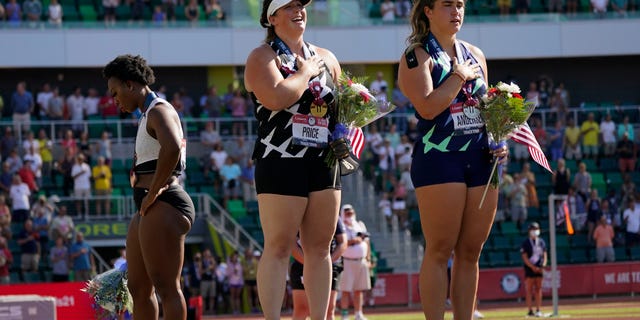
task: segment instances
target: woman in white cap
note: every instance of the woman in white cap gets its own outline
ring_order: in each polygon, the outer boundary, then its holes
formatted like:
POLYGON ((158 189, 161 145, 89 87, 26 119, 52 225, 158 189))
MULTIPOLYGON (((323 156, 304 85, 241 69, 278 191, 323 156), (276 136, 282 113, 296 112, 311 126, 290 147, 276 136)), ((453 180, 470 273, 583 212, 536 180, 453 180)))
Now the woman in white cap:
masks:
POLYGON ((259 264, 257 277, 260 302, 266 319, 280 319, 280 311, 285 288, 287 269, 293 243, 299 229, 305 257, 303 276, 310 309, 310 318, 316 320, 325 319, 330 290, 331 268, 329 246, 336 227, 340 200, 340 179, 335 176, 336 169, 328 167, 324 161, 328 147, 329 133, 335 124, 333 116, 335 81, 342 71, 333 53, 305 42, 303 38, 307 19, 306 6, 311 0, 264 0, 260 22, 267 31, 265 42, 253 50, 247 59, 245 73, 245 85, 255 105, 255 114, 258 121, 258 136, 253 154, 256 164, 255 175, 260 217, 265 239, 264 250, 259 264))

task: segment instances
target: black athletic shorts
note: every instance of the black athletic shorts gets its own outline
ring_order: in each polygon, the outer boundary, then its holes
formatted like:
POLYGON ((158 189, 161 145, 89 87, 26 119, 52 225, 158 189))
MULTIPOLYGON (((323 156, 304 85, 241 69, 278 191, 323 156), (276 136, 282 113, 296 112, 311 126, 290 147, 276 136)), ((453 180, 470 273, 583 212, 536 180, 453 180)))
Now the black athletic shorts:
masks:
POLYGON ((329 168, 324 161, 324 156, 312 159, 296 158, 265 158, 256 160, 255 176, 256 190, 258 194, 266 193, 272 194, 308 197, 311 192, 319 191, 327 189, 341 189, 340 176, 339 172, 335 173, 335 168, 329 168))
POLYGON ((492 156, 487 148, 478 150, 473 150, 457 152, 441 152, 432 150, 426 154, 422 154, 415 152, 411 167, 411 176, 413 183, 416 188, 424 186, 455 182, 465 183, 467 187, 473 187, 485 185, 487 184, 492 167, 492 156))
MULTIPOLYGON (((294 290, 304 290, 304 287, 302 279, 303 271, 303 264, 299 263, 300 262, 293 260, 295 261, 291 264, 289 276, 290 278, 291 288, 294 290)), ((331 290, 337 290, 338 277, 342 270, 341 266, 334 264, 332 266, 331 286, 331 290)))
MULTIPOLYGON (((171 184, 168 189, 161 193, 157 200, 165 202, 179 210, 184 216, 188 218, 192 225, 195 218, 195 208, 192 200, 180 185, 171 184)), ((133 188, 133 195, 137 209, 139 210, 141 206, 143 198, 147 195, 149 189, 141 188, 133 188)))

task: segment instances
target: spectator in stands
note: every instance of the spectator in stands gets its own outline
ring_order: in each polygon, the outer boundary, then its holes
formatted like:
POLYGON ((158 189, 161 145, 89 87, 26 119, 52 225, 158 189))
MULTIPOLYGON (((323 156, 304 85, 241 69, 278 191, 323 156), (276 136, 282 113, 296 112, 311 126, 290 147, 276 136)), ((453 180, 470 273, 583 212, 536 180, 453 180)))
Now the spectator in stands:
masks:
MULTIPOLYGON (((178 3, 178 0, 162 0, 162 5, 168 21, 175 22, 176 18, 176 7, 178 3)), ((164 100, 167 97, 163 97, 164 100)), ((160 91, 162 90, 157 90, 160 91)))
POLYGON ((71 175, 74 181, 73 190, 74 190, 73 194, 76 199, 76 215, 82 216, 86 217, 89 213, 88 200, 91 196, 91 183, 90 179, 92 174, 90 166, 85 162, 85 158, 83 154, 78 154, 76 157, 76 161, 71 170, 71 175))
POLYGON ((213 149, 215 145, 222 143, 221 137, 218 131, 215 127, 215 123, 213 121, 209 121, 205 123, 205 129, 200 132, 200 140, 204 147, 213 149))
POLYGON ((412 108, 411 104, 407 97, 403 94, 398 85, 396 80, 395 86, 392 90, 391 99, 391 103, 397 107, 392 113, 396 116, 394 119, 397 126, 398 132, 402 133, 406 133, 407 127, 407 115, 410 114, 410 108, 412 108))
POLYGON ((158 5, 154 6, 154 11, 152 17, 152 21, 158 25, 162 25, 167 21, 167 17, 166 13, 165 13, 162 5, 158 5))
POLYGON ((40 250, 38 240, 39 234, 33 228, 33 221, 30 219, 26 219, 23 223, 24 228, 19 233, 16 238, 19 246, 20 244, 21 262, 21 270, 24 278, 24 273, 31 272, 37 272, 40 258, 40 250))
POLYGON ((382 146, 377 149, 376 152, 379 159, 378 162, 378 167, 382 174, 382 185, 385 189, 390 180, 392 175, 394 175, 396 171, 395 151, 391 145, 391 141, 385 136, 382 146))
POLYGON ((596 259, 598 263, 607 262, 615 262, 615 254, 613 246, 613 240, 615 236, 614 230, 611 225, 611 221, 604 215, 602 215, 599 220, 598 226, 595 229, 593 233, 593 238, 596 243, 596 259))
POLYGON ((540 145, 543 151, 548 150, 549 142, 547 138, 547 132, 544 127, 540 118, 536 117, 532 119, 532 131, 536 139, 540 145))
POLYGON ((410 13, 412 4, 411 1, 407 0, 396 0, 395 3, 396 17, 402 19, 407 19, 410 13))
MULTIPOLYGON (((562 95, 562 91, 560 88, 556 88, 551 96, 549 103, 551 111, 555 112, 556 119, 562 119, 566 118, 569 108, 569 106, 565 104, 565 100, 562 95)), ((554 1, 563 1, 561 0, 551 0, 554 1)))
POLYGON ((578 171, 574 177, 573 184, 572 184, 576 191, 578 195, 580 195, 585 203, 591 192, 592 185, 592 181, 591 174, 587 170, 586 163, 582 162, 578 166, 578 171))
POLYGON ((94 150, 97 157, 103 157, 105 165, 111 165, 112 155, 112 149, 111 151, 112 143, 109 131, 105 130, 101 134, 100 139, 96 143, 94 150))
POLYGON ((510 0, 498 0, 497 3, 497 4, 499 11, 499 15, 502 16, 507 16, 511 13, 510 12, 512 5, 512 1, 510 0))
POLYGON ((59 88, 55 86, 52 91, 53 95, 48 102, 48 119, 53 121, 62 120, 64 115, 64 111, 65 103, 64 97, 60 95, 59 88))
POLYGON ((77 142, 74 136, 74 132, 72 130, 68 129, 64 131, 64 136, 62 140, 61 141, 61 146, 65 151, 69 150, 71 156, 75 157, 78 151, 78 147, 77 142))
POLYGON ((215 310, 222 310, 223 312, 227 312, 229 305, 229 290, 227 270, 227 263, 219 256, 215 256, 214 259, 216 263, 215 271, 216 277, 216 291, 215 289, 216 299, 215 297, 216 305, 215 310))
POLYGON ((223 192, 223 199, 225 207, 227 206, 228 200, 234 200, 240 197, 241 188, 239 179, 242 173, 240 166, 235 162, 233 158, 227 157, 224 164, 220 169, 219 173, 222 180, 223 192))
POLYGON ((39 145, 37 141, 35 140, 33 131, 28 131, 24 133, 24 134, 21 147, 22 147, 23 154, 28 154, 32 146, 34 149, 34 153, 39 153, 39 145))
POLYGON ((58 26, 62 24, 63 15, 64 13, 62 7, 59 3, 58 0, 51 0, 51 1, 48 6, 48 20, 51 24, 55 25, 59 25, 58 26))
POLYGON ((98 105, 99 111, 101 115, 105 118, 110 117, 114 117, 118 115, 119 111, 114 98, 110 95, 108 91, 105 91, 104 95, 101 98, 98 105))
POLYGON ((19 169, 17 173, 20 177, 23 183, 27 185, 32 195, 38 192, 39 188, 36 182, 36 178, 34 173, 31 168, 31 160, 28 159, 23 162, 23 166, 19 169))
POLYGON ((220 21, 224 19, 224 12, 218 0, 207 0, 209 1, 205 1, 205 11, 207 19, 207 20, 216 22, 220 21))
POLYGON ((8 157, 4 160, 9 164, 10 170, 12 174, 18 173, 18 172, 23 166, 24 162, 19 155, 16 149, 15 149, 10 152, 8 157))
POLYGON ((242 265, 240 261, 238 251, 233 251, 227 261, 227 273, 230 290, 230 299, 232 311, 234 315, 239 314, 241 309, 242 299, 241 295, 243 291, 244 283, 242 265))
POLYGON ((527 198, 528 200, 527 188, 525 182, 520 173, 514 173, 513 178, 514 183, 510 185, 508 191, 506 190, 504 191, 508 192, 508 199, 510 206, 509 210, 511 215, 511 220, 516 222, 518 229, 521 230, 522 229, 527 218, 528 213, 527 208, 527 198))
POLYGON ((590 0, 592 10, 593 10, 594 15, 598 18, 604 18, 606 14, 609 0, 590 0))
POLYGON ((216 144, 213 150, 210 155, 211 168, 205 168, 205 176, 208 176, 209 171, 208 173, 207 169, 210 169, 214 174, 213 179, 220 179, 220 170, 226 161, 229 155, 223 148, 222 144, 216 144))
POLYGON ((252 142, 247 143, 247 141, 244 135, 240 135, 233 139, 228 139, 224 145, 224 149, 228 153, 228 157, 233 158, 236 163, 240 164, 244 164, 247 160, 251 158, 254 146, 252 142))
POLYGON ((544 268, 547 264, 547 256, 546 243, 540 236, 540 225, 536 222, 532 222, 529 226, 528 230, 529 234, 528 238, 521 244, 520 251, 524 265, 525 275, 525 293, 526 303, 529 310, 527 316, 543 317, 540 310, 542 299, 542 281, 544 268), (534 314, 532 307, 532 299, 535 298, 536 311, 534 314))
POLYGON ((540 104, 540 94, 538 90, 538 86, 536 81, 532 81, 529 83, 529 87, 525 97, 525 101, 533 103, 537 108, 540 104))
MULTIPOLYGON (((260 22, 267 31, 266 41, 249 54, 245 70, 245 85, 256 105, 256 117, 260 122, 254 155, 256 162, 256 181, 261 221, 265 237, 265 247, 258 270, 258 285, 260 300, 266 319, 279 319, 286 282, 287 263, 296 234, 300 230, 302 246, 306 256, 304 276, 309 301, 311 319, 320 319, 326 317, 330 285, 331 267, 329 247, 338 216, 340 193, 340 180, 333 174, 338 168, 328 168, 323 160, 328 140, 324 134, 308 142, 317 147, 304 146, 295 142, 300 135, 284 128, 294 117, 308 119, 312 116, 326 118, 329 114, 330 95, 335 94, 333 82, 341 73, 340 65, 333 53, 326 49, 309 45, 303 40, 307 19, 307 11, 305 7, 310 1, 266 0, 263 4, 260 22), (315 93, 317 98, 311 99, 304 98, 315 93), (282 174, 286 171, 299 173, 295 175, 282 174)), ((323 133, 327 134, 329 129, 320 127, 323 133)))
POLYGON ((395 3, 390 0, 383 0, 382 4, 381 2, 380 9, 383 23, 384 22, 391 22, 395 21, 395 3))
MULTIPOLYGON (((243 118, 247 116, 248 107, 246 99, 243 93, 240 89, 236 89, 230 103, 232 117, 239 118, 243 118)), ((232 128, 232 136, 241 136, 245 134, 245 126, 243 121, 234 121, 232 128)))
MULTIPOLYGON (((74 180, 71 174, 71 170, 75 163, 75 157, 73 152, 74 148, 65 148, 63 158, 58 162, 54 164, 54 173, 62 175, 63 179, 63 192, 65 196, 69 196, 71 194, 71 190, 73 190, 74 180)), ((56 181, 54 176, 54 181, 56 181)))
POLYGON ((12 239, 12 232, 11 227, 12 215, 10 210, 6 203, 6 199, 5 196, 0 194, 0 236, 4 237, 7 239, 12 239))
POLYGON ((5 10, 7 19, 10 25, 19 25, 22 20, 22 9, 19 3, 18 4, 16 0, 8 0, 8 1, 5 6, 5 10))
POLYGON ((16 89, 11 98, 10 110, 12 110, 12 118, 14 127, 14 131, 18 132, 19 136, 24 131, 30 130, 30 117, 35 105, 33 97, 30 91, 27 91, 26 86, 26 82, 22 81, 17 84, 16 89))
POLYGON ((52 282, 65 282, 69 281, 69 251, 65 243, 65 239, 62 237, 57 237, 55 240, 55 245, 50 249, 49 256, 51 262, 52 268, 52 282))
POLYGON ((0 236, 0 284, 10 284, 10 275, 9 270, 13 262, 13 257, 10 251, 7 247, 7 240, 4 236, 0 236))
POLYGON ((244 283, 244 287, 247 292, 247 296, 249 297, 249 304, 252 313, 256 313, 260 311, 260 307, 259 303, 257 285, 257 271, 259 260, 262 253, 258 250, 252 251, 250 247, 245 250, 244 259, 241 260, 242 266, 244 283))
MULTIPOLYGON (((194 252, 190 262, 185 262, 186 273, 185 280, 185 287, 189 290, 188 295, 192 297, 196 297, 201 296, 201 290, 200 288, 202 276, 202 271, 201 267, 202 263, 202 254, 199 252, 194 252)), ((203 309, 205 313, 208 308, 208 304, 207 297, 203 295, 203 309)))
POLYGON ((12 221, 20 223, 24 222, 29 216, 30 204, 30 200, 31 193, 27 184, 23 183, 19 175, 15 174, 13 177, 12 184, 10 188, 9 196, 11 200, 12 208, 12 221))
POLYGON ((595 116, 593 112, 589 112, 587 120, 582 123, 580 131, 580 135, 582 136, 583 140, 582 144, 583 148, 583 153, 586 158, 596 159, 598 158, 599 150, 598 138, 600 134, 600 129, 598 124, 595 120, 595 116))
POLYGON ((513 177, 507 173, 507 170, 503 170, 502 175, 499 186, 499 190, 496 214, 494 218, 494 223, 497 227, 498 230, 502 231, 502 224, 506 219, 508 215, 510 218, 510 209, 509 194, 512 187, 513 181, 513 177))
POLYGON ((212 313, 216 313, 216 298, 217 280, 216 273, 217 263, 212 254, 210 249, 205 249, 202 254, 202 257, 198 257, 194 258, 194 265, 197 266, 200 278, 195 280, 199 283, 199 294, 203 297, 205 305, 205 311, 209 311, 212 313), (201 260, 197 261, 196 262, 196 258, 201 260))
POLYGON ((573 186, 569 188, 568 196, 567 200, 571 219, 576 230, 580 231, 584 227, 583 223, 586 219, 587 213, 585 202, 581 196, 577 194, 576 190, 573 186), (576 222, 576 221, 580 221, 580 224, 576 222))
POLYGON ((630 123, 629 116, 624 116, 622 123, 619 124, 617 130, 617 136, 620 141, 623 137, 625 132, 628 136, 628 140, 635 141, 635 131, 633 126, 634 125, 630 123))
POLYGON ((340 302, 341 306, 341 312, 343 319, 347 316, 349 308, 349 302, 352 301, 356 320, 366 320, 363 314, 363 306, 364 292, 371 289, 369 265, 371 258, 370 241, 365 223, 357 219, 355 210, 351 204, 344 204, 341 209, 341 214, 345 229, 347 247, 343 253, 343 259, 344 269, 339 281, 339 289, 342 294, 340 302))
POLYGON ((50 239, 56 239, 59 237, 65 238, 65 243, 69 242, 72 239, 75 226, 72 218, 67 215, 67 206, 65 205, 60 206, 57 214, 52 220, 50 227, 50 239))
MULTIPOLYGON (((37 217, 41 212, 45 218, 46 216, 47 222, 47 226, 46 231, 49 232, 49 222, 51 222, 54 213, 56 209, 52 202, 47 201, 46 195, 42 194, 38 196, 38 198, 33 204, 31 210, 31 217, 37 217)), ((37 229, 38 222, 34 220, 34 226, 37 229)), ((47 233, 46 238, 49 238, 49 235, 47 233)))
POLYGON ((6 161, 5 161, 3 162, 2 163, 2 171, 0 174, 0 187, 5 195, 9 195, 14 173, 11 172, 10 163, 6 161))
POLYGON ((413 152, 413 144, 409 140, 408 136, 405 134, 403 134, 400 139, 400 143, 397 146, 395 152, 397 167, 401 173, 405 168, 409 168, 411 165, 411 156, 413 152))
POLYGON ((200 15, 200 7, 197 1, 198 0, 189 0, 188 4, 184 9, 184 13, 186 18, 189 22, 194 23, 198 22, 200 15))
POLYGON ((590 195, 589 200, 588 198, 586 202, 587 216, 587 221, 588 241, 590 242, 594 239, 593 234, 594 230, 600 219, 603 215, 602 211, 601 200, 598 194, 598 189, 592 189, 590 195))
POLYGON ((73 89, 73 94, 67 97, 67 107, 69 111, 70 119, 72 122, 72 128, 74 132, 78 133, 82 131, 84 127, 84 122, 87 110, 86 109, 85 98, 82 93, 82 89, 76 85, 73 89))
POLYGON ((600 126, 601 140, 603 144, 603 153, 605 157, 611 157, 615 155, 616 147, 616 136, 615 132, 616 130, 616 126, 614 122, 610 113, 607 113, 604 119, 601 121, 600 126))
POLYGON ((611 3, 611 9, 620 17, 625 17, 627 16, 627 12, 628 2, 627 0, 612 0, 611 3))
POLYGON ((571 116, 567 121, 567 125, 564 131, 564 138, 563 145, 565 149, 564 152, 564 158, 568 160, 582 160, 582 155, 580 143, 580 129, 575 125, 575 121, 571 116))
POLYGON ((92 163, 92 150, 91 145, 89 139, 89 135, 88 131, 85 130, 80 133, 80 136, 77 142, 79 151, 84 157, 85 162, 88 163, 92 163))
POLYGON ((636 189, 636 185, 633 180, 631 174, 627 172, 628 173, 623 173, 623 183, 620 188, 621 188, 621 202, 619 202, 623 205, 627 203, 628 199, 635 197, 637 191, 636 189))
POLYGON ((83 233, 78 231, 75 236, 76 241, 70 246, 69 256, 72 262, 72 266, 74 273, 74 281, 79 281, 83 282, 91 279, 91 274, 95 272, 95 263, 93 255, 91 252, 91 247, 84 239, 83 233))
POLYGON ((23 11, 25 15, 25 20, 29 22, 38 22, 41 20, 42 12, 43 12, 42 3, 38 0, 25 0, 22 5, 23 7, 23 11))
POLYGON ((34 149, 39 145, 36 140, 36 143, 30 147, 24 157, 24 163, 30 162, 28 167, 33 174, 36 188, 33 190, 39 190, 42 186, 43 181, 42 180, 42 173, 43 161, 41 156, 39 152, 34 149))
POLYGON ((245 203, 251 201, 257 201, 257 196, 255 184, 255 167, 253 159, 246 159, 246 163, 241 169, 241 174, 239 178, 240 182, 241 182, 243 199, 245 203))
POLYGON ((42 163, 42 175, 47 177, 51 177, 52 164, 53 160, 52 151, 53 142, 47 137, 46 129, 41 128, 38 133, 38 137, 37 144, 38 142, 40 156, 42 163))
POLYGON ((629 137, 628 133, 624 132, 621 139, 617 144, 616 149, 616 153, 618 160, 619 169, 621 173, 632 172, 635 170, 636 163, 637 157, 637 147, 635 143, 629 137))
MULTIPOLYGON (((40 206, 33 205, 34 209, 37 209, 32 211, 33 227, 34 231, 38 233, 38 240, 41 256, 48 257, 49 247, 49 228, 51 219, 48 213, 40 206)), ((46 202, 46 200, 43 200, 41 195, 41 198, 36 202, 46 202)))
POLYGON ((181 119, 186 115, 184 105, 182 101, 180 92, 175 92, 172 98, 171 103, 181 119))
POLYGON ((539 201, 536 189, 536 179, 535 175, 531 170, 530 166, 530 162, 525 162, 522 167, 520 174, 520 178, 522 182, 525 186, 527 191, 527 207, 539 208, 539 201))
MULTIPOLYGON (((39 120, 48 120, 47 117, 48 111, 49 101, 53 96, 53 92, 51 91, 51 87, 49 83, 44 83, 42 86, 42 91, 38 92, 36 96, 37 116, 39 120)), ((51 8, 51 3, 48 7, 51 8)), ((57 4, 57 0, 56 1, 57 4)))
POLYGON ((554 172, 552 176, 553 193, 557 195, 564 195, 568 194, 569 188, 571 184, 571 174, 570 169, 566 168, 565 159, 561 158, 557 160, 557 167, 554 172))
POLYGON ((2 157, 2 161, 6 161, 12 151, 18 146, 18 142, 13 133, 12 127, 8 126, 4 129, 4 134, 0 140, 0 150, 2 157))
POLYGON ((6 12, 4 7, 2 3, 0 3, 0 21, 4 21, 6 17, 6 12))
POLYGON ((85 105, 84 110, 85 108, 85 118, 88 117, 98 115, 99 111, 99 104, 101 97, 99 97, 99 94, 96 88, 89 88, 87 92, 89 94, 85 97, 84 101, 85 105))
POLYGON ((369 89, 373 95, 377 95, 382 89, 382 87, 388 88, 388 84, 387 83, 385 79, 384 81, 384 74, 381 70, 376 73, 376 78, 375 80, 371 82, 369 89))
POLYGON ((95 209, 98 216, 101 216, 103 212, 108 216, 111 212, 111 201, 110 197, 112 190, 112 175, 111 168, 106 163, 104 156, 98 156, 96 165, 92 169, 92 175, 94 183, 94 188, 96 196, 97 196, 95 209))
POLYGON ((551 86, 547 80, 549 78, 542 76, 541 77, 538 81, 538 91, 539 95, 538 96, 539 102, 538 107, 544 109, 549 109, 552 95, 551 90, 551 86))
POLYGON ((626 203, 626 208, 623 213, 623 220, 626 227, 625 242, 626 247, 629 248, 636 246, 640 244, 640 205, 637 204, 635 197, 629 197, 626 203))

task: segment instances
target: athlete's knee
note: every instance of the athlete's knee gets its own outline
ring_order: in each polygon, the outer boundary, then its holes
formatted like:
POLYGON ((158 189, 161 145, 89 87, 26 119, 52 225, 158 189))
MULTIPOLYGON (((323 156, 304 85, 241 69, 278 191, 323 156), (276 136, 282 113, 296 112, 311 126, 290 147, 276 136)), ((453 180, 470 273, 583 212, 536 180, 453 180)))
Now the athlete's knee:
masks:
POLYGON ((142 301, 146 299, 151 299, 154 293, 153 286, 144 284, 139 282, 137 282, 130 277, 127 283, 127 287, 132 296, 135 301, 142 301))
POLYGON ((455 251, 456 261, 460 261, 472 263, 476 263, 479 260, 483 245, 483 242, 477 241, 462 241, 457 244, 455 251))
POLYGON ((291 245, 292 241, 284 240, 273 240, 265 243, 264 249, 263 256, 270 256, 277 259, 289 259, 291 252, 291 245))
POLYGON ((451 256, 451 254, 454 249, 454 245, 449 243, 442 241, 438 243, 435 243, 431 246, 427 245, 427 247, 425 250, 425 256, 439 264, 446 264, 451 256))

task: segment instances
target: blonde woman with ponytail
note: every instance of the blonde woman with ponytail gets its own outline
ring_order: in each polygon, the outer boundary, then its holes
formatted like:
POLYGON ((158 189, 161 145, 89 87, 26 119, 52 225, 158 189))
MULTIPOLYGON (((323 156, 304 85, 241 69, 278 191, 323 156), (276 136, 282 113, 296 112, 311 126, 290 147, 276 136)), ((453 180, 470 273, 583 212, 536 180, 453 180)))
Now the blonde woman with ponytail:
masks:
POLYGON ((486 59, 480 49, 466 42, 455 39, 464 22, 465 4, 464 0, 419 0, 414 3, 410 16, 412 31, 408 39, 408 47, 400 60, 398 85, 415 107, 419 134, 414 150, 411 172, 412 180, 416 188, 423 232, 426 242, 424 258, 421 267, 419 284, 422 306, 426 319, 433 320, 443 319, 447 292, 447 262, 451 252, 455 251, 451 284, 451 297, 455 319, 473 319, 479 270, 478 263, 483 245, 488 236, 496 210, 498 195, 497 189, 490 189, 482 208, 478 209, 484 186, 490 177, 492 156, 507 157, 507 148, 503 145, 494 146, 487 137, 484 124, 477 108, 480 97, 486 92, 488 80, 486 59))

